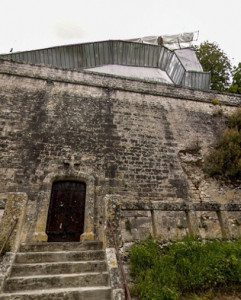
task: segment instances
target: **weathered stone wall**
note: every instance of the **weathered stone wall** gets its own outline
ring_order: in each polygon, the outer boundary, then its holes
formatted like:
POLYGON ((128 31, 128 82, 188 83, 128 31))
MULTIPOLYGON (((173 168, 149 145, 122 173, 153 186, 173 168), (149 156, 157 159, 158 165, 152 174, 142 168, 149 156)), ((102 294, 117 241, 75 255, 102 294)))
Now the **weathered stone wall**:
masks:
POLYGON ((1 225, 1 221, 4 213, 5 207, 7 200, 7 196, 5 194, 3 195, 0 194, 0 223, 1 225))
POLYGON ((158 239, 167 240, 171 239, 174 240, 179 239, 187 235, 195 235, 204 238, 218 239, 225 238, 237 238, 241 234, 240 230, 241 204, 235 204, 231 203, 223 204, 212 202, 196 202, 176 203, 154 202, 150 203, 142 202, 125 203, 120 207, 118 207, 119 215, 117 222, 113 221, 114 224, 118 224, 118 230, 120 233, 120 240, 121 244, 131 242, 140 239, 147 238, 151 235, 158 239))
POLYGON ((23 224, 25 220, 26 207, 27 203, 27 197, 26 193, 18 193, 11 192, 7 193, 0 193, 0 199, 2 199, 2 202, 6 202, 4 208, 2 217, 0 225, 0 243, 1 247, 7 241, 7 237, 9 237, 8 243, 10 248, 13 252, 18 248, 19 243, 21 239, 22 231, 23 224))
MULTIPOLYGON (((168 202, 172 203, 206 201, 230 202, 234 199, 230 190, 220 192, 216 185, 212 186, 212 182, 207 180, 197 167, 210 146, 219 134, 224 125, 224 116, 237 108, 241 103, 241 97, 232 95, 200 91, 143 81, 95 74, 84 72, 73 72, 0 60, 0 78, 1 124, 0 153, 1 157, 0 178, 0 189, 1 193, 24 192, 29 197, 23 234, 23 241, 46 240, 45 229, 52 182, 58 179, 72 179, 85 181, 87 185, 85 231, 85 237, 104 239, 106 221, 109 211, 106 207, 106 195, 117 195, 120 203, 135 201, 144 202, 168 202), (212 99, 218 99, 219 106, 212 104, 212 99)), ((176 228, 183 234, 186 224, 184 211, 178 213, 162 212, 156 217, 156 223, 165 228, 165 237, 176 228)), ((126 211, 121 217, 136 225, 136 233, 131 238, 143 237, 141 228, 153 218, 150 211, 143 213, 126 211)), ((153 229, 145 229, 146 234, 153 233, 153 229)), ((234 201, 240 202, 238 193, 234 201)))

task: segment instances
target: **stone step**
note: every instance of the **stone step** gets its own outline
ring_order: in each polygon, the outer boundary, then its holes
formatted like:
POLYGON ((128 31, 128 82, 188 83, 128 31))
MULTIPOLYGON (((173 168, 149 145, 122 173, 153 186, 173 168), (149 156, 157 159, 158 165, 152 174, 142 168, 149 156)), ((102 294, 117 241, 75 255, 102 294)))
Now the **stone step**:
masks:
POLYGON ((57 274, 83 273, 92 272, 103 272, 107 269, 105 261, 84 261, 78 262, 74 261, 69 261, 67 262, 42 263, 28 264, 17 264, 13 265, 12 272, 12 273, 15 277, 18 276, 44 275, 57 274))
POLYGON ((21 277, 12 277, 6 280, 4 288, 4 292, 14 292, 28 290, 34 290, 45 289, 43 290, 54 288, 60 288, 85 287, 104 286, 108 286, 109 282, 108 281, 108 275, 107 271, 102 273, 86 273, 72 274, 52 275, 21 277))
POLYGON ((111 289, 108 287, 96 287, 86 288, 65 288, 55 289, 41 290, 29 291, 7 294, 9 293, 0 294, 0 299, 3 300, 72 300, 76 299, 87 300, 111 300, 111 289))
POLYGON ((81 242, 67 242, 63 243, 59 242, 54 243, 46 242, 39 243, 21 244, 19 251, 20 252, 44 252, 65 251, 69 251, 90 250, 101 250, 103 246, 103 242, 93 241, 85 241, 81 242))
POLYGON ((90 250, 88 251, 80 251, 58 252, 35 252, 17 253, 16 256, 15 263, 18 264, 30 264, 34 263, 55 262, 80 261, 84 261, 103 260, 105 259, 105 254, 103 250, 90 250))

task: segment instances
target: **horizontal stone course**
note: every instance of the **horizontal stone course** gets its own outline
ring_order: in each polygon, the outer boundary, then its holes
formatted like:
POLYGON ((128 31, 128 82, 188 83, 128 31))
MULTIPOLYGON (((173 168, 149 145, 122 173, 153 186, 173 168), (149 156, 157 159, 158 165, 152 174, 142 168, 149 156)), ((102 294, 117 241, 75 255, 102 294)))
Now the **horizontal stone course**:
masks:
POLYGON ((0 59, 0 73, 8 75, 22 76, 50 81, 53 83, 57 81, 75 84, 88 85, 99 87, 107 87, 109 92, 111 92, 116 89, 120 90, 131 91, 139 93, 158 95, 162 95, 168 97, 201 101, 207 102, 211 102, 211 99, 218 99, 220 103, 228 105, 240 105, 241 101, 241 97, 238 95, 233 95, 222 93, 218 93, 214 91, 203 91, 187 88, 177 87, 164 84, 160 84, 145 80, 145 81, 135 78, 136 79, 128 78, 122 78, 119 76, 103 74, 97 74, 93 72, 85 71, 81 72, 71 71, 48 67, 43 65, 39 66, 11 61, 4 59, 0 59))
POLYGON ((134 210, 132 211, 139 210, 137 211, 144 210, 142 211, 148 210, 152 210, 173 211, 191 211, 189 210, 198 211, 241 211, 241 203, 233 203, 223 204, 212 202, 190 203, 186 202, 180 203, 157 202, 148 203, 141 201, 136 202, 132 201, 133 202, 123 202, 122 205, 122 210, 134 210))
POLYGON ((55 288, 62 288, 63 286, 72 287, 100 286, 108 286, 108 273, 101 272, 103 273, 88 273, 56 275, 46 275, 42 276, 20 277, 13 277, 7 280, 5 290, 5 292, 14 292, 24 290, 37 290, 55 288))
POLYGON ((88 261, 84 262, 74 261, 68 261, 68 262, 46 263, 21 264, 15 265, 14 266, 12 270, 12 272, 16 277, 23 276, 41 275, 56 274, 63 274, 61 273, 68 274, 80 273, 83 272, 83 273, 90 272, 102 272, 106 271, 106 263, 103 261, 88 261))
POLYGON ((104 300, 111 299, 111 289, 108 287, 103 287, 81 288, 65 288, 45 290, 32 291, 28 291, 28 293, 24 292, 18 292, 9 294, 7 293, 0 295, 0 299, 5 300, 51 300, 61 300, 66 299, 64 300, 81 299, 96 300, 96 299, 100 300, 104 300))
POLYGON ((51 262, 67 260, 71 261, 86 260, 97 260, 104 259, 104 254, 103 250, 99 250, 93 251, 87 250, 89 251, 79 251, 53 252, 39 252, 17 253, 16 258, 16 263, 34 263, 51 262))
POLYGON ((101 250, 103 246, 103 243, 95 241, 89 241, 87 242, 83 242, 79 243, 73 242, 74 243, 68 242, 63 243, 59 242, 51 243, 50 242, 42 243, 33 243, 21 244, 20 247, 19 252, 39 252, 48 251, 53 252, 58 251, 56 252, 63 251, 67 251, 90 250, 101 250))

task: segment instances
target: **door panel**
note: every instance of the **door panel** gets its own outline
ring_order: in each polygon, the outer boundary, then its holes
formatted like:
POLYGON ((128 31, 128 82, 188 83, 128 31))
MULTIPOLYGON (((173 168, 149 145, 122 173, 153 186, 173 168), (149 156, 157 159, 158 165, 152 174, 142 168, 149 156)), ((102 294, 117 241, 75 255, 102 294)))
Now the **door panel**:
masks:
POLYGON ((84 221, 85 201, 86 187, 85 183, 72 181, 59 181, 54 183, 53 183, 50 203, 47 223, 46 232, 48 236, 48 241, 54 242, 71 241, 80 241, 80 236, 84 230, 84 221))

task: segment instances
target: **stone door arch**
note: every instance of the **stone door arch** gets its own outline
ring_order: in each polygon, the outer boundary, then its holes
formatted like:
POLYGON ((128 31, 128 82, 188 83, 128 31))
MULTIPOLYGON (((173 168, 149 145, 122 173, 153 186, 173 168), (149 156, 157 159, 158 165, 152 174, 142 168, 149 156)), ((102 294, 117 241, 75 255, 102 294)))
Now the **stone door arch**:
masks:
MULTIPOLYGON (((92 240, 94 239, 94 222, 95 200, 95 178, 88 174, 79 172, 74 174, 68 175, 64 175, 53 173, 49 173, 45 178, 43 182, 43 187, 46 192, 41 192, 39 202, 38 212, 36 221, 35 226, 34 235, 31 240, 34 241, 47 241, 48 237, 46 233, 46 228, 50 203, 52 186, 54 182, 59 181, 78 181, 86 184, 86 189, 85 205, 84 222, 84 232, 81 234, 80 239, 83 240, 85 239, 92 240)), ((24 238, 22 242, 25 242, 24 238)))

